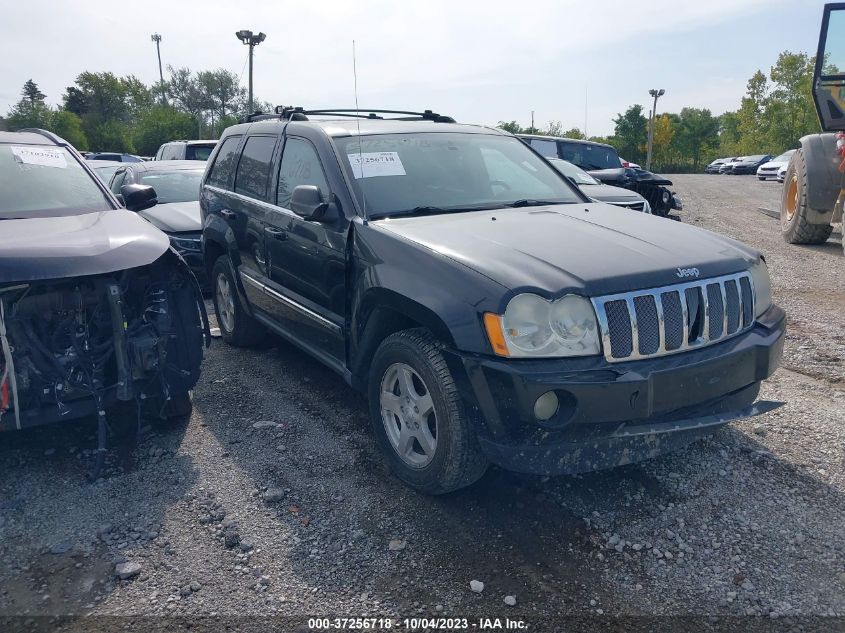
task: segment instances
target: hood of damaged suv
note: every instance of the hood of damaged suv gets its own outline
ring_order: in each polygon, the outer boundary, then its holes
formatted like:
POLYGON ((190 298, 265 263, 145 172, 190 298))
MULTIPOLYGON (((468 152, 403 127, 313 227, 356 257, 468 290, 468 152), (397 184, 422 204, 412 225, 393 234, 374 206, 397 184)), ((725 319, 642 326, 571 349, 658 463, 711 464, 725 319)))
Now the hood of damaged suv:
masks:
POLYGON ((760 256, 756 251, 728 238, 678 222, 599 203, 468 212, 383 220, 372 223, 380 228, 417 243, 469 267, 513 290, 525 291, 534 290, 552 296, 571 291, 595 296, 694 281, 678 269, 697 268, 701 278, 739 272, 748 268, 760 256))
POLYGON ((628 168, 620 167, 620 168, 597 170, 593 170, 587 171, 590 175, 608 185, 625 186, 630 186, 636 184, 646 184, 660 186, 664 186, 673 185, 672 181, 664 177, 642 169, 636 168, 628 168))
POLYGON ((168 232, 197 232, 202 230, 202 223, 200 206, 198 201, 189 201, 158 204, 138 214, 163 231, 168 232))
POLYGON ((19 282, 63 278, 106 273, 150 264, 161 256, 170 246, 167 236, 134 213, 122 209, 102 212, 60 217, 0 220, 0 283, 19 282))

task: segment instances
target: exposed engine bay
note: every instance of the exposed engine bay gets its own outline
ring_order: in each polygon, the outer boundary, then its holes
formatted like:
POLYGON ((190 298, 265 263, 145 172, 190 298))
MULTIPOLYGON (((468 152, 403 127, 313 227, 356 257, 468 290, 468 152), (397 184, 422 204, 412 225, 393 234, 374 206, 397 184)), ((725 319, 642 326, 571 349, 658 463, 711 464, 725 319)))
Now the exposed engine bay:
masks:
POLYGON ((169 406, 186 397, 199 378, 203 342, 208 342, 208 324, 197 282, 184 266, 173 264, 174 253, 167 252, 150 265, 105 274, 0 286, 0 431, 16 429, 94 414, 100 419, 101 433, 107 408, 118 402, 136 401, 138 409, 164 417, 169 406))

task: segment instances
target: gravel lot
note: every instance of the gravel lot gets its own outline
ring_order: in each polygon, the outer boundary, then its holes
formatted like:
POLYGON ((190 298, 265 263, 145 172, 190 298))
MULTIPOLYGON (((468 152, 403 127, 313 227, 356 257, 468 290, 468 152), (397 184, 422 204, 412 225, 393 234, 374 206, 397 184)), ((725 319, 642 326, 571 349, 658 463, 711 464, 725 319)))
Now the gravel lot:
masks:
POLYGON ((442 499, 415 495, 387 473, 368 431, 365 401, 328 370, 282 341, 260 351, 235 351, 216 340, 207 355, 190 422, 169 428, 146 427, 140 440, 114 445, 106 475, 92 484, 86 481, 95 424, 91 421, 3 436, 0 445, 0 616, 65 614, 223 616, 293 615, 384 616, 507 616, 524 620, 536 631, 558 630, 563 616, 654 615, 759 615, 757 622, 790 616, 845 615, 845 262, 838 232, 822 247, 791 247, 782 241, 777 221, 757 211, 758 205, 779 208, 780 185, 747 177, 691 175, 673 178, 686 206, 682 221, 723 233, 762 249, 768 257, 776 300, 790 315, 783 367, 764 385, 761 397, 787 402, 781 409, 750 421, 736 423, 679 453, 643 464, 590 475, 541 480, 492 469, 477 486, 442 499), (481 594, 470 589, 473 579, 485 583, 481 594))

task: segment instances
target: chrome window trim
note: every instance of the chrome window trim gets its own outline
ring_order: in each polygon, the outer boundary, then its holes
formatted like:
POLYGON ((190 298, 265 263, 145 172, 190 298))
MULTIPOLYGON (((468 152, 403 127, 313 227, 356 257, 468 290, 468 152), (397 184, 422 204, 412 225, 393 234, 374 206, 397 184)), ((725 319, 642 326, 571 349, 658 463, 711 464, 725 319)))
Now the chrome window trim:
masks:
POLYGON ((241 269, 239 273, 242 279, 265 294, 310 318, 324 327, 331 330, 336 333, 342 333, 342 327, 320 315, 305 306, 282 294, 256 279, 241 269))
POLYGON ((752 301, 756 304, 756 293, 750 270, 742 272, 688 282, 590 298, 596 313, 603 347, 603 354, 607 361, 613 363, 652 358, 676 354, 728 340, 750 329, 756 321, 753 306, 751 323, 745 324, 740 280, 746 278, 751 288, 752 301), (605 305, 611 301, 625 301, 628 308, 631 323, 632 351, 628 357, 612 357, 611 340, 605 305), (638 344, 640 324, 638 324, 634 302, 635 296, 652 296, 656 304, 660 344, 657 352, 653 354, 640 354, 638 344), (662 293, 677 293, 681 304, 683 335, 681 346, 673 350, 666 350, 665 329, 665 322, 662 293), (703 324, 701 336, 694 341, 689 341, 689 316, 685 292, 697 287, 703 309, 703 324), (722 314, 722 336, 713 340, 710 331, 710 307, 707 295, 707 285, 718 283, 721 291, 723 307, 722 314), (738 329, 728 335, 728 315, 725 282, 731 280, 735 282, 739 299, 740 320, 738 329))
POLYGON ((291 210, 260 200, 246 196, 236 192, 220 188, 214 185, 206 185, 202 187, 218 194, 230 196, 242 202, 257 205, 269 210, 282 213, 293 218, 303 219, 291 210))

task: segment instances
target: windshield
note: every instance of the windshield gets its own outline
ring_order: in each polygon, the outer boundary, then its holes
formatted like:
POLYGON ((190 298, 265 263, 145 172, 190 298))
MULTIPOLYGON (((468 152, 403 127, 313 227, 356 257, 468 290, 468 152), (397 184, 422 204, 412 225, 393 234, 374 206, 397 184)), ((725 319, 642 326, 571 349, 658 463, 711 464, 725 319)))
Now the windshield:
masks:
POLYGON ((756 162, 768 157, 765 156, 767 155, 753 155, 745 158, 744 160, 748 162, 756 162))
POLYGON ((772 159, 772 162, 789 162, 790 159, 795 150, 790 150, 772 159))
POLYGON ((66 148, 54 146, 0 144, 0 219, 68 216, 110 210, 114 208, 95 180, 66 148))
POLYGON ((154 171, 142 173, 140 178, 141 184, 155 187, 158 203, 163 204, 177 202, 197 201, 199 197, 199 190, 200 182, 204 169, 196 170, 181 170, 169 172, 161 171, 154 171))
POLYGON ((198 160, 207 161, 216 144, 212 144, 210 145, 187 145, 185 152, 185 160, 198 160))
POLYGON ((621 160, 614 148, 601 145, 595 145, 587 143, 577 143, 560 141, 560 157, 565 160, 585 170, 617 169, 622 166, 621 160))
POLYGON ((597 185, 601 183, 593 177, 578 167, 564 160, 550 158, 549 161, 555 168, 565 176, 573 179, 579 185, 597 185))
POLYGON ((540 201, 552 204, 578 203, 582 201, 567 182, 518 139, 504 135, 453 133, 415 133, 363 136, 335 138, 342 161, 353 177, 353 188, 360 203, 368 215, 398 215, 422 210, 440 211, 500 208, 513 205, 520 206, 540 201))
POLYGON ((109 165, 101 167, 95 165, 91 165, 94 172, 104 183, 108 184, 114 174, 121 166, 119 165, 109 165))

